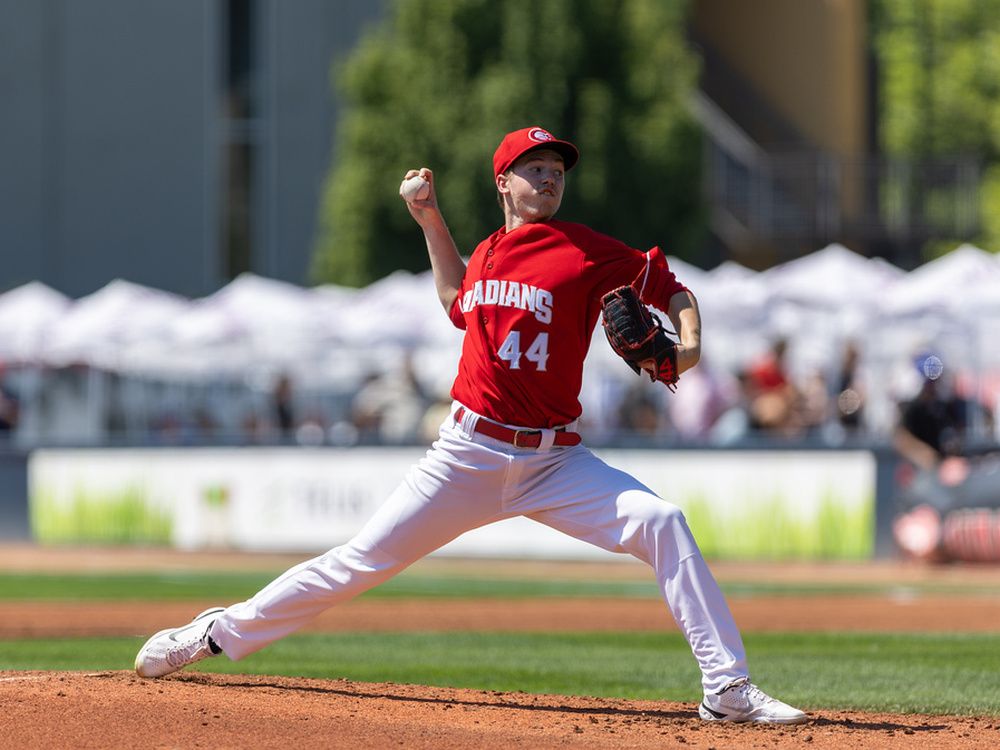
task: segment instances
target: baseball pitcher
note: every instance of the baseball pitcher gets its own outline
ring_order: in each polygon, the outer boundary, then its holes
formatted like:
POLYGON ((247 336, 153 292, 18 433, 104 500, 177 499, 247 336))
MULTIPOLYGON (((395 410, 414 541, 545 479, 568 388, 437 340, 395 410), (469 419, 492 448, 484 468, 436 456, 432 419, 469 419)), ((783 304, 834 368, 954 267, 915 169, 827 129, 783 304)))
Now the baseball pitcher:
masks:
POLYGON ((137 654, 135 668, 142 677, 160 677, 218 653, 236 661, 295 631, 324 610, 372 588, 468 530, 509 517, 524 516, 607 550, 633 555, 652 567, 664 599, 700 666, 704 696, 698 712, 704 720, 801 723, 808 717, 802 712, 765 694, 749 680, 742 636, 681 512, 629 475, 604 463, 583 445, 576 429, 584 359, 599 318, 614 349, 635 371, 672 387, 700 358, 701 323, 695 296, 674 277, 660 248, 643 253, 586 226, 557 220, 567 173, 578 163, 578 148, 537 126, 506 134, 492 158, 495 184, 505 223, 476 247, 467 265, 462 260, 437 203, 433 172, 426 168, 406 172, 400 192, 424 236, 440 301, 454 325, 465 331, 451 409, 434 444, 354 539, 284 573, 247 601, 201 613, 189 624, 155 633, 137 654), (647 303, 664 313, 679 341, 665 335, 660 318, 648 313, 647 303))

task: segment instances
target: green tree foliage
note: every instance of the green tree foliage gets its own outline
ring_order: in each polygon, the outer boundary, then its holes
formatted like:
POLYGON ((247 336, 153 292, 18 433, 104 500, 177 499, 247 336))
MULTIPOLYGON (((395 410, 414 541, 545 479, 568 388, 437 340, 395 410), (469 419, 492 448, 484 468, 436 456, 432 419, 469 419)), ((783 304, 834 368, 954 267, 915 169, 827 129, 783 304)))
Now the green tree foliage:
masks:
POLYGON ((880 71, 881 99, 880 125, 882 148, 887 155, 918 160, 964 155, 977 157, 986 168, 982 197, 983 246, 1000 250, 1000 224, 995 205, 984 202, 1000 193, 1000 43, 1000 0, 872 0, 874 36, 880 71))
POLYGON ((505 132, 537 124, 575 142, 583 152, 579 167, 571 173, 560 218, 583 222, 641 248, 659 244, 670 254, 688 255, 702 236, 704 224, 700 195, 700 133, 685 109, 685 101, 697 78, 697 60, 686 48, 683 36, 686 3, 657 0, 395 0, 382 24, 366 36, 339 71, 338 85, 347 113, 338 124, 337 158, 327 182, 314 267, 315 279, 360 286, 397 269, 421 270, 429 266, 419 231, 396 192, 405 169, 426 166, 434 170, 440 204, 462 254, 470 253, 478 241, 502 224, 492 178, 491 155, 505 132))

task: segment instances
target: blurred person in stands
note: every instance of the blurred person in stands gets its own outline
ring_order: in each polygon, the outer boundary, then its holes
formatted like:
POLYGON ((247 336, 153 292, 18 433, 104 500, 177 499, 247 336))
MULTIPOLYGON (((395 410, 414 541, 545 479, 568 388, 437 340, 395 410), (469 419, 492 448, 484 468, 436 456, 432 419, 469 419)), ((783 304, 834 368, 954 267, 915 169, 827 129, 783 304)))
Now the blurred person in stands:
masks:
POLYGON ((805 435, 818 436, 823 430, 827 423, 831 412, 829 388, 826 377, 821 370, 817 369, 812 371, 806 376, 798 390, 798 399, 795 405, 794 426, 805 435))
POLYGON ((924 354, 915 359, 920 376, 919 389, 913 399, 901 401, 894 436, 894 445, 901 459, 895 470, 897 515, 893 522, 894 537, 901 550, 918 559, 933 561, 944 561, 970 552, 973 556, 969 559, 978 559, 984 538, 981 520, 994 512, 996 505, 996 460, 980 461, 980 447, 972 439, 973 426, 986 416, 982 405, 977 400, 965 397, 953 375, 945 370, 941 360, 934 354, 924 354), (978 520, 971 523, 975 530, 968 538, 960 532, 945 546, 946 524, 960 530, 969 519, 961 516, 977 507, 978 520))
POLYGON ((923 470, 934 471, 946 457, 961 455, 963 448, 964 438, 968 424, 969 404, 954 391, 951 378, 944 375, 942 361, 934 354, 919 359, 918 365, 923 375, 923 380, 917 395, 911 400, 900 404, 899 418, 894 434, 894 444, 898 452, 913 464, 923 470))
POLYGON ((787 371, 786 358, 788 346, 787 340, 782 337, 775 340, 766 354, 750 364, 743 380, 747 393, 751 429, 788 436, 798 434, 802 429, 795 412, 800 396, 787 371))
POLYGON ((251 409, 245 412, 241 421, 241 429, 240 438, 243 445, 260 444, 268 442, 268 431, 266 421, 259 416, 256 411, 251 409))
POLYGON ((766 353, 751 363, 748 369, 751 384, 758 392, 766 392, 784 390, 790 385, 786 362, 788 345, 787 339, 782 337, 774 340, 766 353))
POLYGON ((865 399, 865 389, 859 372, 860 358, 860 350, 855 342, 850 341, 846 344, 834 385, 835 413, 837 421, 841 427, 849 433, 857 433, 862 427, 863 423, 865 399))
POLYGON ((352 422, 364 439, 393 444, 416 442, 420 433, 423 417, 434 400, 425 390, 416 373, 412 353, 407 352, 404 356, 400 367, 370 376, 355 395, 351 405, 352 422))
POLYGON ((355 433, 355 442, 361 442, 368 443, 377 441, 381 417, 380 409, 376 408, 376 400, 373 395, 381 391, 379 383, 381 373, 377 371, 371 371, 364 376, 349 406, 348 413, 350 424, 355 433))
POLYGON ((19 419, 20 410, 19 401, 13 392, 6 384, 6 365, 0 361, 0 434, 9 435, 17 426, 19 419))
POLYGON ((751 421, 751 398, 748 371, 744 368, 734 373, 733 382, 734 389, 732 402, 726 410, 718 417, 708 433, 708 439, 711 444, 718 445, 730 445, 738 443, 747 437, 754 427, 751 421))
POLYGON ((212 442, 217 436, 220 426, 208 407, 204 405, 199 405, 194 412, 193 418, 197 441, 204 443, 212 442))
POLYGON ((618 427, 625 435, 636 434, 648 437, 661 434, 666 426, 666 418, 657 398, 658 394, 647 388, 641 380, 629 385, 623 394, 617 415, 618 421, 618 427))
POLYGON ((452 401, 447 392, 437 396, 428 407, 421 418, 419 428, 419 443, 431 443, 436 439, 439 432, 441 423, 450 415, 452 407, 452 401))
POLYGON ((291 378, 286 374, 282 374, 276 382, 272 395, 273 415, 280 439, 287 439, 292 437, 296 428, 296 422, 292 383, 291 378))
MULTIPOLYGON (((710 365, 703 354, 699 367, 692 370, 685 381, 684 399, 667 398, 667 410, 674 429, 684 440, 697 441, 709 440, 723 417, 733 409, 741 407, 741 384, 730 374, 710 365)), ((745 428, 746 418, 744 413, 741 421, 745 428)))

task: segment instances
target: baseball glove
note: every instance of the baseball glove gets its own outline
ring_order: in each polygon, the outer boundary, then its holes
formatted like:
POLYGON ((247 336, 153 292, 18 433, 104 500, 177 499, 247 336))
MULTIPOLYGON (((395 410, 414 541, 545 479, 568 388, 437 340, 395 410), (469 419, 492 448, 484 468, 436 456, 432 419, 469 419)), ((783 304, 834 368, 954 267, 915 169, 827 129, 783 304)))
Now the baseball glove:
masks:
POLYGON ((652 359, 656 364, 656 375, 650 374, 650 378, 664 383, 673 391, 679 376, 677 362, 676 344, 666 335, 659 318, 652 314, 642 302, 633 286, 624 286, 607 293, 602 299, 602 323, 613 350, 639 375, 642 371, 641 362, 652 359))

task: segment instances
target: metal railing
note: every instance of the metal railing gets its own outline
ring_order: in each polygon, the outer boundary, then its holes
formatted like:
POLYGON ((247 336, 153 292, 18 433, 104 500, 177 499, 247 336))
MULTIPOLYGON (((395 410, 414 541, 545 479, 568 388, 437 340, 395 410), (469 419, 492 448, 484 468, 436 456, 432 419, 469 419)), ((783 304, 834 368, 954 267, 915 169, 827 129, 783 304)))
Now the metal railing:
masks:
POLYGON ((976 236, 980 228, 980 202, 981 162, 973 155, 915 161, 865 155, 846 157, 806 146, 783 150, 763 149, 702 92, 697 93, 691 107, 704 132, 704 189, 714 231, 726 244, 737 250, 763 244, 771 245, 780 257, 795 257, 805 247, 814 249, 834 241, 862 247, 878 246, 883 254, 911 258, 929 239, 968 240, 976 236))

